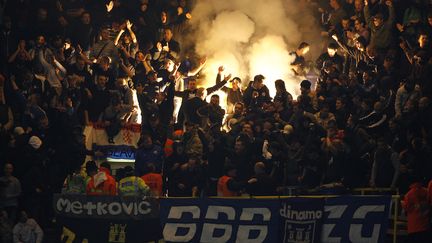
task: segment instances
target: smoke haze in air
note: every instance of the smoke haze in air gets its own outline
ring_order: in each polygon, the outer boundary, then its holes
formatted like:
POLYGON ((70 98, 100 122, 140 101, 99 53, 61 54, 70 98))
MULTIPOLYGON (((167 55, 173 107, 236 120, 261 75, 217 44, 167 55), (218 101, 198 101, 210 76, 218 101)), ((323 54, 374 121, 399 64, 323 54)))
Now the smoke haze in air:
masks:
MULTIPOLYGON (((207 83, 212 82, 219 66, 224 65, 227 73, 231 73, 235 76, 240 76, 243 80, 252 79, 255 74, 263 74, 266 78, 266 84, 274 96, 274 80, 279 79, 284 79, 288 89, 294 96, 298 91, 298 82, 300 78, 296 77, 291 73, 289 65, 294 58, 289 52, 294 51, 300 42, 305 40, 312 44, 311 40, 320 38, 310 33, 318 33, 312 17, 300 4, 303 1, 291 0, 286 1, 278 0, 198 0, 192 12, 192 26, 196 52, 200 55, 208 57, 208 62, 204 72, 206 76, 207 83)), ((246 85, 247 81, 242 83, 246 85)))

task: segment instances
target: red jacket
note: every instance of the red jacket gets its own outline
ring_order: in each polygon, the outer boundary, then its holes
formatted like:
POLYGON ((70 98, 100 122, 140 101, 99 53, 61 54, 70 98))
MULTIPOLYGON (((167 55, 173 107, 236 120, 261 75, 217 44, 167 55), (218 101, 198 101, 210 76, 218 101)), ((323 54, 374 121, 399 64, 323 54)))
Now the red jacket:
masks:
POLYGON ((217 188, 217 196, 222 197, 232 197, 239 196, 239 193, 234 191, 229 190, 228 185, 228 183, 232 178, 228 176, 224 175, 218 179, 217 188))
POLYGON ((96 175, 92 176, 90 180, 87 185, 86 189, 87 195, 116 195, 117 191, 116 186, 116 181, 111 175, 108 169, 101 167, 96 175))
POLYGON ((413 233, 426 231, 430 229, 429 218, 430 220, 430 214, 428 196, 428 192, 426 188, 422 187, 421 183, 414 183, 410 185, 410 189, 403 199, 402 205, 405 210, 407 214, 408 224, 408 233, 413 233))
POLYGON ((144 181, 150 188, 154 195, 159 196, 163 195, 162 194, 162 178, 161 174, 155 173, 147 173, 140 178, 144 180, 144 181))

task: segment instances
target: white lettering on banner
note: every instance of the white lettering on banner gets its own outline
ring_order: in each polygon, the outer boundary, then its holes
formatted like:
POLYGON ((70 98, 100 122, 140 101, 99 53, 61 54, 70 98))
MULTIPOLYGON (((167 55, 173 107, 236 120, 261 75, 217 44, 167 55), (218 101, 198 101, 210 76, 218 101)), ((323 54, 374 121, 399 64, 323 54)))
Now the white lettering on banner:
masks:
POLYGON ((260 225, 240 225, 238 230, 237 235, 236 243, 248 242, 249 243, 260 243, 264 241, 268 233, 268 226, 260 225), (249 238, 250 232, 252 231, 258 231, 259 235, 255 238, 249 238))
POLYGON ((378 242, 381 225, 377 224, 374 224, 372 236, 368 237, 363 237, 362 235, 362 231, 363 225, 361 224, 351 224, 350 230, 349 233, 349 237, 352 242, 359 243, 365 243, 378 242))
POLYGON ((322 217, 322 211, 319 210, 315 211, 311 210, 313 211, 304 210, 300 211, 291 209, 291 205, 284 203, 281 209, 280 210, 280 215, 288 219, 304 221, 307 220, 312 220, 321 219, 322 217))
MULTIPOLYGON (((166 223, 163 230, 163 236, 166 241, 181 242, 188 242, 192 240, 195 235, 196 231, 196 224, 192 223, 191 224, 171 223, 166 223), (177 235, 177 231, 181 228, 187 230, 187 233, 183 235, 177 235)), ((192 214, 192 219, 199 219, 200 211, 199 207, 195 206, 176 206, 171 208, 168 215, 168 219, 181 219, 183 214, 188 213, 192 214)))
POLYGON ((232 226, 230 225, 222 224, 218 224, 204 223, 201 237, 200 242, 228 242, 232 234, 232 226), (214 230, 223 231, 223 235, 218 237, 214 237, 214 230))
POLYGON ((87 215, 92 215, 92 211, 98 207, 93 203, 91 202, 87 202, 87 203, 83 205, 83 208, 87 209, 87 215))
POLYGON ((176 207, 171 207, 168 217, 170 219, 179 219, 182 217, 183 213, 191 213, 193 219, 198 219, 200 214, 200 210, 199 207, 195 206, 174 206, 176 207))
POLYGON ((143 202, 140 202, 138 206, 138 210, 140 214, 147 214, 151 212, 150 203, 146 201, 141 201, 143 202), (144 205, 147 208, 143 208, 144 205))
POLYGON ((368 213, 373 212, 384 212, 385 210, 385 206, 383 205, 368 205, 366 206, 360 206, 353 215, 353 218, 358 218, 362 219, 365 218, 368 213))
POLYGON ((70 212, 70 205, 71 205, 69 200, 67 199, 66 199, 61 198, 57 201, 56 206, 57 211, 62 211, 64 209, 65 212, 68 213, 70 212))
POLYGON ((207 212, 205 219, 218 219, 219 215, 219 213, 222 213, 226 215, 229 221, 230 220, 234 220, 235 218, 235 212, 234 208, 225 206, 209 206, 207 212))
MULTIPOLYGON (((352 224, 350 228, 349 236, 351 241, 354 241, 359 243, 378 242, 381 225, 377 224, 374 224, 372 235, 369 237, 363 237, 362 234, 362 229, 363 225, 361 224, 352 224)), ((375 212, 384 212, 385 210, 385 206, 383 205, 374 205, 370 206, 368 205, 366 206, 362 206, 357 209, 353 216, 353 218, 358 219, 358 218, 362 219, 365 218, 368 213, 375 212)))
POLYGON ((269 221, 271 216, 271 213, 269 209, 267 208, 243 208, 240 218, 240 220, 249 221, 253 220, 254 215, 262 215, 263 219, 263 221, 269 221))
POLYGON ((132 204, 128 204, 122 203, 123 211, 124 209, 125 213, 129 215, 132 214, 132 210, 134 209, 134 205, 132 204))
POLYGON ((71 203, 71 212, 75 214, 80 214, 84 211, 82 211, 82 206, 80 202, 76 201, 75 201, 71 203))
POLYGON ((321 235, 322 242, 327 243, 341 243, 341 237, 330 237, 330 235, 334 228, 335 228, 336 224, 323 224, 322 227, 322 237, 321 235))
POLYGON ((329 212, 328 218, 330 219, 334 219, 341 218, 343 214, 347 208, 349 206, 345 205, 336 205, 332 206, 325 206, 325 212, 329 212))
MULTIPOLYGON (((349 241, 357 243, 367 243, 378 242, 380 234, 381 224, 374 224, 373 231, 371 236, 363 236, 362 232, 364 225, 362 224, 351 224, 349 228, 349 241)), ((377 213, 385 211, 385 205, 367 205, 365 206, 361 206, 357 208, 352 217, 348 218, 357 219, 365 219, 368 213, 377 213)), ((329 237, 336 225, 337 224, 323 224, 322 231, 322 242, 329 243, 338 243, 342 242, 341 237, 329 237)), ((344 213, 348 206, 346 205, 333 205, 331 206, 325 206, 325 212, 329 212, 328 219, 340 219, 344 213)))
MULTIPOLYGON (((201 233, 200 242, 228 242, 232 237, 236 238, 236 242, 263 242, 266 238, 268 234, 268 225, 242 225, 235 221, 236 212, 234 207, 224 206, 219 206, 209 205, 204 219, 217 220, 223 220, 220 215, 226 215, 226 219, 229 221, 234 221, 233 224, 217 224, 204 222, 201 233), (233 232, 233 225, 239 225, 237 232, 233 232), (257 232, 257 236, 250 238, 251 232, 257 232), (216 231, 221 232, 219 236, 214 236, 216 231), (238 235, 232 235, 236 233, 238 235)), ((191 241, 195 236, 197 227, 195 223, 188 224, 180 223, 166 223, 163 230, 163 236, 166 241, 183 242, 191 241), (179 236, 179 228, 184 231, 179 236)), ((271 217, 271 211, 267 208, 243 208, 239 218, 240 221, 252 221, 257 216, 261 216, 263 221, 270 221, 271 217)), ((182 219, 182 216, 186 213, 192 214, 192 219, 199 219, 201 211, 199 207, 195 206, 172 206, 168 214, 168 219, 182 219)))
POLYGON ((59 198, 55 204, 56 210, 60 213, 70 213, 74 214, 78 216, 83 214, 88 215, 104 216, 105 215, 110 216, 108 215, 114 216, 123 214, 136 216, 139 215, 146 215, 151 213, 151 206, 150 202, 146 201, 136 202, 128 202, 130 203, 122 202, 91 202, 93 201, 82 202, 77 200, 73 201, 69 200, 71 199, 59 198))
POLYGON ((120 203, 116 202, 112 203, 111 202, 108 206, 108 210, 111 215, 117 215, 121 214, 122 210, 121 205, 120 207, 120 203))
POLYGON ((108 213, 108 211, 106 209, 107 205, 106 203, 98 202, 97 203, 97 215, 103 215, 108 213))
POLYGON ((165 240, 165 241, 180 242, 190 242, 193 238, 195 236, 196 230, 196 224, 194 223, 189 224, 171 223, 167 223, 164 227, 163 232, 163 236, 165 240), (177 235, 177 232, 179 228, 187 229, 187 234, 183 235, 177 235))

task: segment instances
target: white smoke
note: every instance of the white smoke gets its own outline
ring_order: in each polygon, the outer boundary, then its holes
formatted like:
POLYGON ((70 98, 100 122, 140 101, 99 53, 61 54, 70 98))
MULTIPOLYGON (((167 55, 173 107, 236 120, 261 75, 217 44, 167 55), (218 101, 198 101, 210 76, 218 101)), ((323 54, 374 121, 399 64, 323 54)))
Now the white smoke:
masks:
POLYGON ((193 35, 197 53, 202 56, 207 56, 208 60, 204 72, 206 79, 203 85, 207 86, 212 85, 219 66, 224 66, 226 74, 230 73, 241 78, 244 86, 257 74, 263 74, 266 78, 265 83, 269 87, 272 97, 275 93, 274 82, 277 78, 284 80, 288 90, 292 95, 297 96, 299 92, 299 82, 301 78, 294 76, 290 67, 294 57, 288 53, 294 51, 300 42, 312 37, 309 33, 319 33, 315 28, 315 24, 304 6, 299 7, 301 1, 291 0, 198 0, 192 12, 192 24, 194 31, 193 35))

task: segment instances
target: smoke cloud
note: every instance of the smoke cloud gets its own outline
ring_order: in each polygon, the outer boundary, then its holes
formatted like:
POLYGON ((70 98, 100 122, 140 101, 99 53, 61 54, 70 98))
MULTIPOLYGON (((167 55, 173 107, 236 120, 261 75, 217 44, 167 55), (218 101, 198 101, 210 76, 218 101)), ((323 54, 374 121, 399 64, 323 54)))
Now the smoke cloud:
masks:
POLYGON ((199 0, 192 12, 192 26, 196 52, 200 55, 208 58, 207 65, 203 71, 206 77, 204 85, 213 85, 218 66, 224 65, 226 74, 230 73, 234 76, 239 76, 243 81, 243 85, 247 85, 254 75, 263 74, 266 78, 265 83, 269 87, 271 95, 275 95, 274 82, 277 78, 285 81, 288 91, 295 96, 298 96, 300 78, 293 75, 290 65, 294 58, 289 52, 295 50, 299 43, 305 40, 320 39, 310 33, 319 33, 311 16, 300 3, 303 1, 295 0, 231 0, 227 1, 215 0, 199 0))

